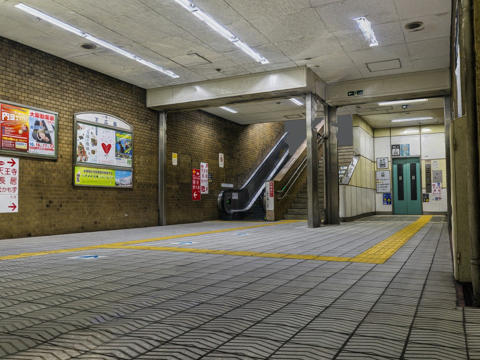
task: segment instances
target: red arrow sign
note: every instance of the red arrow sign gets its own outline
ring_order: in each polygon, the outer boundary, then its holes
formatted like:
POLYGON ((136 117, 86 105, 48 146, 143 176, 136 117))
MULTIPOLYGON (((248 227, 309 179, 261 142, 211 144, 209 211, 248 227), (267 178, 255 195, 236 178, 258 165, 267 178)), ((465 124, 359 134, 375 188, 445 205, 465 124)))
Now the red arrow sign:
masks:
POLYGON ((5 163, 2 161, 0 161, 0 166, 3 166, 5 163))
POLYGON ((17 207, 13 202, 11 206, 9 206, 7 207, 12 209, 12 212, 15 211, 15 210, 17 207))
POLYGON ((12 159, 6 163, 11 164, 11 168, 12 167, 17 163, 12 159))

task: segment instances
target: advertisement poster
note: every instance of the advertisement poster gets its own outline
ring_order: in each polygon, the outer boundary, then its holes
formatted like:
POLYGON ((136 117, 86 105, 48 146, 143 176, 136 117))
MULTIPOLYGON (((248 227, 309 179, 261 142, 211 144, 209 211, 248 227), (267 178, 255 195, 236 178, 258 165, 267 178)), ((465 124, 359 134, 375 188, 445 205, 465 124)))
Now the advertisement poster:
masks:
POLYGON ((115 186, 120 187, 132 187, 133 185, 133 180, 132 171, 129 171, 115 170, 115 186))
POLYGON ((410 156, 410 144, 402 144, 401 147, 401 156, 410 156))
POLYGON ((12 105, 6 104, 0 104, 1 114, 1 148, 4 150, 13 150, 23 152, 28 152, 29 120, 30 110, 12 105))
POLYGON ((116 165, 115 152, 115 130, 108 129, 97 127, 98 135, 98 154, 97 163, 104 165, 116 165))
POLYGON ((19 158, 0 157, 0 213, 5 213, 18 212, 18 201, 19 179, 19 158))
POLYGON ((77 163, 97 163, 98 149, 98 129, 97 127, 84 124, 80 123, 77 123, 77 147, 76 149, 77 163))
POLYGON ((48 155, 55 156, 55 116, 38 111, 30 110, 29 123, 30 132, 29 133, 29 153, 48 155))
POLYGON ((200 170, 198 169, 193 169, 192 172, 192 200, 195 201, 199 201, 201 200, 200 183, 200 170))
POLYGON ((115 152, 116 166, 128 167, 132 167, 132 156, 133 152, 132 141, 132 134, 130 133, 120 131, 116 131, 115 136, 115 152))
POLYGON ((208 171, 208 163, 202 163, 204 162, 200 163, 200 170, 201 190, 201 194, 208 194, 209 190, 208 171))
POLYGON ((100 186, 115 187, 115 170, 94 168, 81 167, 75 166, 75 185, 100 186))

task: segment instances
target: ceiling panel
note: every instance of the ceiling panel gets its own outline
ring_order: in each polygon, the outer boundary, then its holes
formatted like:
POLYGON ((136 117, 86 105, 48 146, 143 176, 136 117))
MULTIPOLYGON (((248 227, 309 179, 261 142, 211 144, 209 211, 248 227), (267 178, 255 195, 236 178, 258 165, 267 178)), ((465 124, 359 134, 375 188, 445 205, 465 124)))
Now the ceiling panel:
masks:
POLYGON ((395 6, 400 19, 407 19, 429 15, 434 14, 440 14, 449 13, 451 10, 451 0, 427 0, 429 1, 421 0, 395 0, 395 6))

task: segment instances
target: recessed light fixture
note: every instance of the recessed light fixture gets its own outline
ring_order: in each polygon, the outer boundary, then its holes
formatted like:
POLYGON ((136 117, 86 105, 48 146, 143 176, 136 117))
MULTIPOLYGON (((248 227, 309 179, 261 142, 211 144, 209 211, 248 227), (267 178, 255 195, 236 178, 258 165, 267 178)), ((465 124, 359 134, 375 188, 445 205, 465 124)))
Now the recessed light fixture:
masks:
POLYGON ((391 122, 401 122, 418 121, 432 120, 435 118, 431 117, 419 117, 415 118, 399 119, 391 120, 391 122))
POLYGON ((379 45, 374 32, 371 26, 371 23, 365 18, 367 17, 359 17, 354 19, 352 19, 356 21, 359 27, 362 31, 366 39, 369 43, 369 47, 377 46, 379 45))
POLYGON ((403 133, 406 134, 415 134, 419 133, 419 130, 415 130, 411 129, 412 130, 408 129, 410 130, 404 130, 403 133))
POLYGON ((219 107, 222 109, 232 113, 236 113, 235 114, 239 112, 237 111, 232 109, 224 106, 221 106, 223 107, 219 107))
POLYGON ((163 68, 140 57, 113 45, 103 40, 97 38, 77 28, 63 22, 42 12, 28 6, 22 3, 18 3, 15 7, 52 24, 86 39, 94 43, 138 62, 173 78, 178 78, 180 76, 171 71, 163 68))
POLYGON ((390 106, 395 105, 406 104, 422 102, 426 102, 429 100, 427 99, 416 99, 414 100, 403 100, 395 101, 379 102, 378 105, 381 106, 390 106))
POLYGON ((224 37, 254 59, 262 64, 268 64, 269 62, 266 58, 262 56, 251 48, 232 33, 221 25, 214 19, 208 15, 198 8, 195 4, 188 0, 174 0, 179 4, 195 16, 206 23, 209 26, 218 33, 224 37))
POLYGON ((288 99, 296 105, 299 106, 303 106, 304 104, 295 98, 290 98, 292 99, 288 99))
POLYGON ((94 44, 88 43, 83 43, 85 44, 81 44, 80 47, 82 47, 84 49, 89 50, 93 50, 97 48, 98 47, 94 44))

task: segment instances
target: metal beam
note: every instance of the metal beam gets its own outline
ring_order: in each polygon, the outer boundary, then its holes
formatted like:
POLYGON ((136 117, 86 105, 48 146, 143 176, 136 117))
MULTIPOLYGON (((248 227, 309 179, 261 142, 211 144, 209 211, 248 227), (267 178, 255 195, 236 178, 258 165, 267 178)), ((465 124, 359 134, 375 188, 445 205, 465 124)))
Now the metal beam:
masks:
POLYGON ((325 116, 325 127, 328 128, 328 137, 325 141, 326 143, 324 156, 326 173, 326 191, 325 195, 326 201, 326 217, 325 222, 328 224, 340 224, 339 203, 339 187, 338 164, 338 149, 337 132, 338 128, 337 119, 337 107, 326 106, 324 110, 325 116))
POLYGON ((317 114, 317 102, 313 94, 311 93, 306 94, 306 130, 307 152, 307 201, 308 213, 307 222, 309 228, 316 228, 321 226, 319 206, 319 162, 318 153, 317 132, 314 126, 314 122, 317 114))
POLYGON ((159 113, 159 144, 158 161, 159 159, 158 168, 158 201, 159 221, 159 225, 163 226, 167 224, 166 219, 166 179, 167 145, 167 136, 166 132, 167 124, 167 114, 163 111, 159 113))

